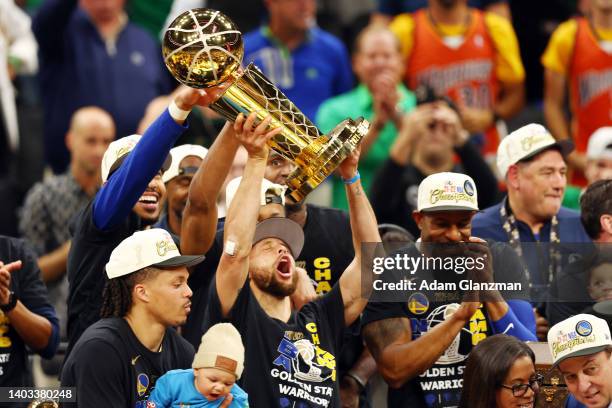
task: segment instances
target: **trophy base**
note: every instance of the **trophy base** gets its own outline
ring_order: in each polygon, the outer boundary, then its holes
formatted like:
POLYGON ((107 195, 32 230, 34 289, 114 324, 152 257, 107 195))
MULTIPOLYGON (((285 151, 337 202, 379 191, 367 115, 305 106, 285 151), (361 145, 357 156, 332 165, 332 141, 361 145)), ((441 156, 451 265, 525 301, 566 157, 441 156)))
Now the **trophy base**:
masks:
POLYGON ((356 120, 346 119, 338 125, 328 134, 322 136, 302 151, 295 161, 298 166, 289 176, 287 180, 288 190, 286 194, 292 198, 296 203, 301 201, 330 175, 357 147, 368 131, 370 125, 368 121, 361 117, 356 120))

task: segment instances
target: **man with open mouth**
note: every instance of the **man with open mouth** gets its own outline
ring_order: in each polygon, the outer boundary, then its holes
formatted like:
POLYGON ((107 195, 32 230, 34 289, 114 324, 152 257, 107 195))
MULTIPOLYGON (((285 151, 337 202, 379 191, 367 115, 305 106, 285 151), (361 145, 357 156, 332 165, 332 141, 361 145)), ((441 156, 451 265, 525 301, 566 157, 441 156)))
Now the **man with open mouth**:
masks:
POLYGON ((243 336, 245 347, 245 371, 239 385, 249 393, 249 406, 260 407, 314 406, 340 407, 338 362, 343 330, 359 316, 368 301, 362 295, 362 279, 371 277, 371 260, 361 243, 380 243, 376 219, 361 185, 357 168, 358 154, 353 154, 340 165, 339 172, 345 182, 349 205, 355 256, 330 292, 305 305, 297 312, 292 312, 290 295, 296 291, 297 277, 295 260, 299 255, 304 244, 304 232, 299 224, 287 218, 273 217, 257 223, 260 207, 260 189, 267 165, 269 149, 265 141, 275 135, 275 130, 263 135, 260 129, 268 127, 269 119, 253 129, 254 115, 246 119, 240 115, 234 125, 237 136, 248 152, 249 156, 241 182, 229 208, 225 222, 223 253, 211 288, 207 314, 206 328, 220 321, 230 321, 243 336))
POLYGON ((113 248, 135 232, 154 224, 160 216, 166 193, 161 176, 169 166, 168 152, 186 128, 183 123, 194 105, 206 106, 214 100, 221 88, 217 87, 205 91, 186 88, 179 90, 168 108, 149 127, 143 136, 134 135, 117 140, 110 145, 103 157, 101 171, 103 185, 92 201, 79 215, 73 225, 73 243, 68 257, 67 272, 70 287, 68 299, 68 333, 69 343, 67 355, 85 329, 99 319, 104 285, 106 281, 103 270, 113 248))

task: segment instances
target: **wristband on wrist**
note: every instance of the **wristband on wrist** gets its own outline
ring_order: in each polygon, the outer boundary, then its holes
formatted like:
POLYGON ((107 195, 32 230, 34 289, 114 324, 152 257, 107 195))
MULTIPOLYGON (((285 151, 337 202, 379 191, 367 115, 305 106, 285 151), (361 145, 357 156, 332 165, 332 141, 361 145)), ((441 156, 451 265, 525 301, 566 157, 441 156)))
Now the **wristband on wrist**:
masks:
POLYGON ((360 174, 358 170, 355 175, 351 178, 350 179, 346 179, 342 178, 343 183, 347 185, 353 184, 354 183, 358 180, 360 179, 360 174))
POLYGON ((345 376, 351 378, 357 383, 360 388, 361 392, 362 391, 366 388, 366 382, 362 379, 356 374, 352 372, 348 371, 350 372, 345 373, 345 376))
POLYGON ((182 121, 186 120, 187 117, 191 111, 192 110, 186 110, 180 109, 177 105, 173 99, 169 105, 168 110, 170 115, 173 119, 182 121))
POLYGON ((9 299, 6 305, 0 305, 0 310, 5 313, 9 312, 15 308, 18 299, 14 292, 12 290, 9 295, 9 299))

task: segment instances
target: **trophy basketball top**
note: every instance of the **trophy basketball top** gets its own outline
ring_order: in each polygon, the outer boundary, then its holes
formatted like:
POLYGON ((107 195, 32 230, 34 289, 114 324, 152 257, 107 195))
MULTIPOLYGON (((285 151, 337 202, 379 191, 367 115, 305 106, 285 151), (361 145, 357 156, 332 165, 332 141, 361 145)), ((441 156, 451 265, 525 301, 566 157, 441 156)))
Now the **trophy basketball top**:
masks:
POLYGON ((183 84, 195 88, 209 88, 225 82, 240 67, 244 53, 244 48, 241 34, 234 22, 221 12, 209 9, 201 8, 186 11, 178 16, 170 25, 164 35, 162 49, 165 64, 174 77, 183 84))

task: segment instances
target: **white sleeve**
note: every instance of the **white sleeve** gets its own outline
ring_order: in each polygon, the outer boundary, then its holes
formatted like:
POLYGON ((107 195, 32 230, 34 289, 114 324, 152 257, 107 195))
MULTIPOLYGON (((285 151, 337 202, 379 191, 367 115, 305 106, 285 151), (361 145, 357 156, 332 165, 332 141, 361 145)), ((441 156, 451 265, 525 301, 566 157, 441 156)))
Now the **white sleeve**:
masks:
POLYGON ((19 73, 24 73, 31 74, 36 72, 38 68, 38 60, 37 56, 38 46, 31 29, 31 21, 29 16, 11 1, 4 1, 0 18, 0 31, 7 37, 8 49, 8 56, 16 58, 21 61, 21 68, 19 73))

